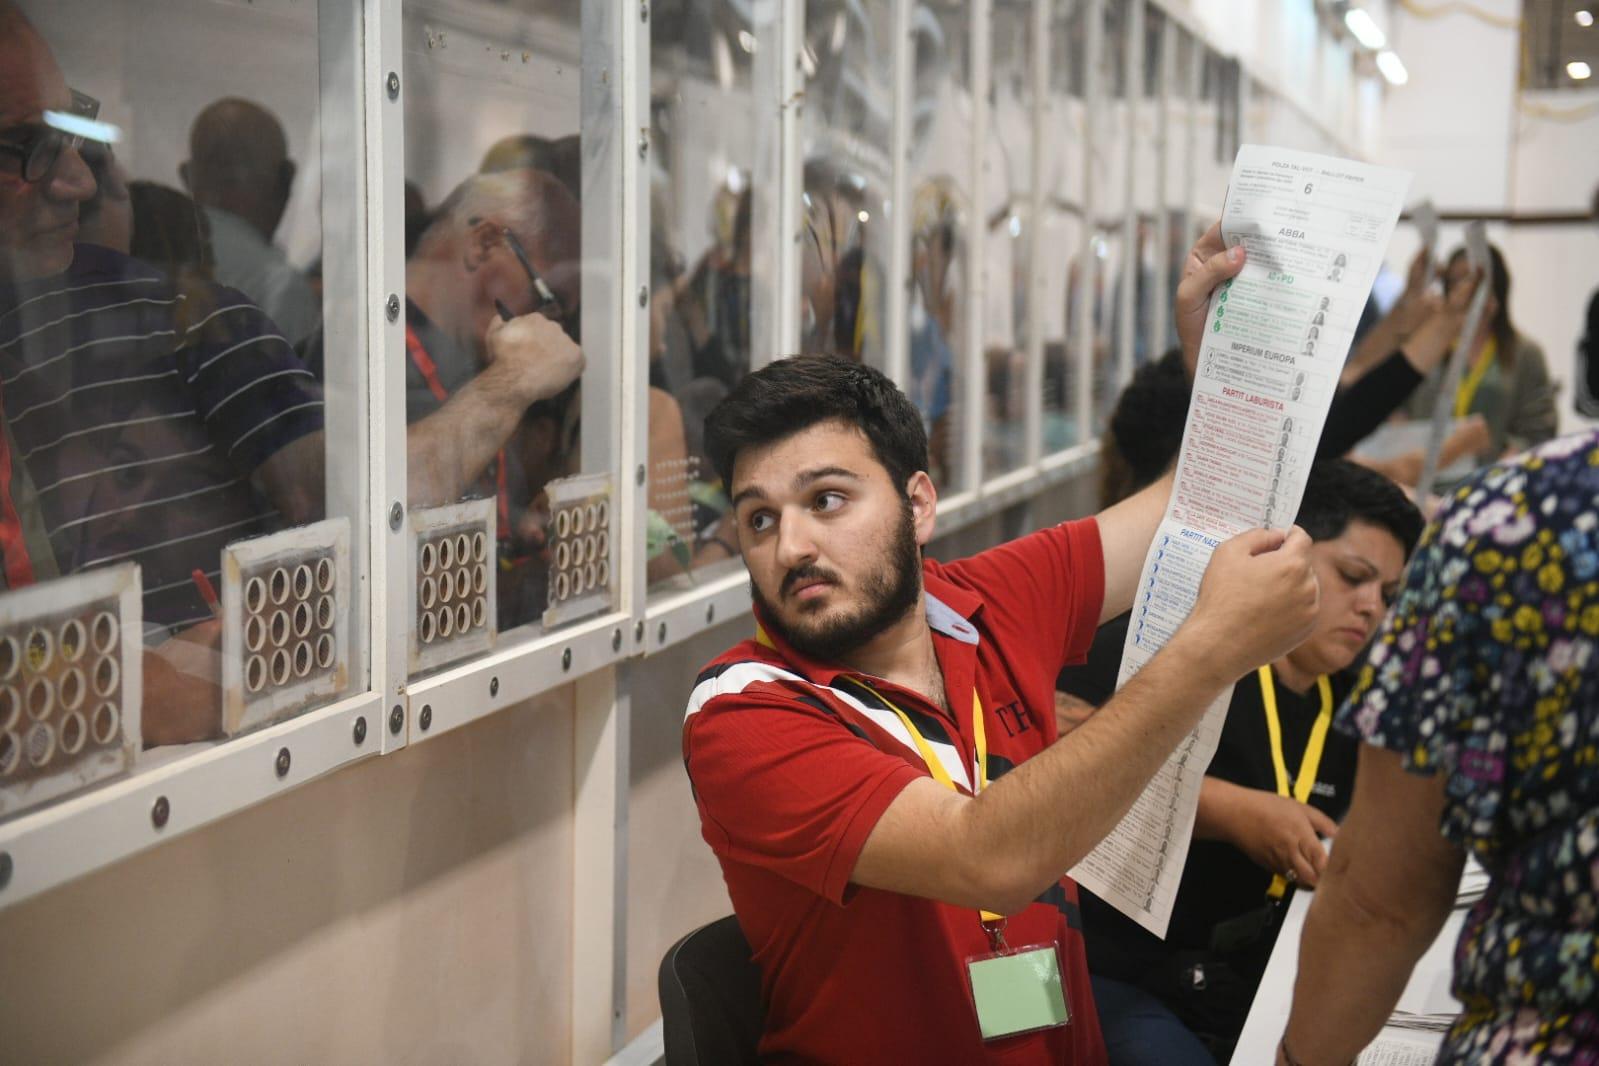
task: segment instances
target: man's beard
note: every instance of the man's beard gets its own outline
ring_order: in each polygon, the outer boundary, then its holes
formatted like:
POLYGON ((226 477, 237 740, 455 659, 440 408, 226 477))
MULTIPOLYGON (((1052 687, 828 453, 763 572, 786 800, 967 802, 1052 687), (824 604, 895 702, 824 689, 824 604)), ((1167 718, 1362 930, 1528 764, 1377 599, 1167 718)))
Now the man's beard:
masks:
MULTIPOLYGON (((843 617, 808 625, 786 623, 751 580, 751 594, 765 624, 791 647, 809 659, 832 663, 905 617, 916 604, 921 590, 921 563, 910 506, 903 503, 884 566, 860 579, 860 593, 866 602, 857 610, 843 617)), ((780 587, 780 596, 801 579, 821 578, 841 587, 836 573, 809 564, 787 573, 780 587)))

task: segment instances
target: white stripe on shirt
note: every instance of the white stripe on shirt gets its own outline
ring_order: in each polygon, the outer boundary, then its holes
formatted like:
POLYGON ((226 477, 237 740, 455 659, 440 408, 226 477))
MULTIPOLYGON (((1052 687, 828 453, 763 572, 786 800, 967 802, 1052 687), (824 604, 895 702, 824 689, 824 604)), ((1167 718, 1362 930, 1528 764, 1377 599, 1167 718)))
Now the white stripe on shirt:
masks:
POLYGON ((147 507, 164 505, 218 491, 237 485, 247 480, 244 476, 208 485, 191 491, 162 498, 146 500, 126 507, 109 510, 71 520, 49 530, 48 535, 52 536, 64 530, 86 523, 142 509, 147 507))
POLYGON ((105 387, 178 376, 177 369, 170 369, 156 373, 84 384, 67 390, 52 399, 42 401, 29 407, 9 419, 14 427, 34 412, 54 405, 79 392, 105 387))
MULTIPOLYGON (((897 714, 891 710, 872 708, 851 695, 838 689, 817 685, 790 671, 760 661, 748 661, 735 664, 715 676, 697 685, 690 696, 685 714, 685 721, 716 696, 739 694, 752 683, 795 682, 840 700, 864 716, 893 737, 920 759, 921 755, 914 740, 897 714)), ((924 737, 925 741, 953 780, 971 791, 970 777, 961 754, 954 746, 924 737)))

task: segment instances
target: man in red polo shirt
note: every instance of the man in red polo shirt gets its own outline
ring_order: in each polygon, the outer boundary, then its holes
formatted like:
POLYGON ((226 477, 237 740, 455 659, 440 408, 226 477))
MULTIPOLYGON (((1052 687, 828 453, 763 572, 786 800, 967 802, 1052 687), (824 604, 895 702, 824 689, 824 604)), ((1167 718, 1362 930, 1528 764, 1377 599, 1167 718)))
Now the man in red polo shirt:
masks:
MULTIPOLYGON (((936 495, 926 472, 927 444, 914 406, 878 372, 840 359, 788 359, 748 376, 707 420, 707 445, 732 494, 734 519, 755 602, 757 635, 716 659, 698 679, 684 725, 684 753, 702 821, 762 976, 767 1025, 760 1048, 765 1061, 847 1063, 1101 1063, 1105 1057, 1085 964, 1075 884, 1062 875, 1113 827, 1173 748, 1228 683, 1295 646, 1312 625, 1318 595, 1304 532, 1253 530, 1216 550, 1189 622, 1097 715, 1058 742, 1052 686, 1062 664, 1082 659, 1100 622, 1129 609, 1144 555, 1165 507, 1170 478, 1097 516, 1047 529, 950 565, 920 559, 933 532, 936 495)), ((1215 227, 1193 249, 1177 297, 1178 326, 1192 368, 1210 289, 1242 268, 1242 254, 1225 251, 1215 227)))

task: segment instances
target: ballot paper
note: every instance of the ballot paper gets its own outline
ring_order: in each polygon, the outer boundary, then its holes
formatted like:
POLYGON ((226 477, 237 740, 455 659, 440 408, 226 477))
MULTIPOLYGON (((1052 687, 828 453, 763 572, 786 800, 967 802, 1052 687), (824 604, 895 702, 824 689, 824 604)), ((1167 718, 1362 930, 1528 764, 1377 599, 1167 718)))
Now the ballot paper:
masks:
MULTIPOLYGON (((1288 527, 1297 513, 1306 477, 1353 334, 1393 231, 1410 178, 1403 172, 1297 151, 1246 144, 1236 158, 1223 211, 1222 236, 1229 247, 1241 244, 1248 250, 1245 269, 1211 296, 1193 393, 1168 509, 1154 538, 1140 577, 1118 678, 1122 685, 1154 656, 1188 616, 1213 549, 1224 540, 1253 527, 1288 527)), ((1179 744, 1117 827, 1071 873, 1078 882, 1156 935, 1164 937, 1189 847, 1202 779, 1215 752, 1231 691, 1212 704, 1195 730, 1179 744)))
POLYGON ((1411 209, 1410 218, 1416 228, 1424 258, 1424 286, 1430 286, 1436 276, 1436 249, 1439 225, 1439 217, 1435 206, 1430 199, 1424 199, 1411 209))
POLYGON ((1400 1035, 1385 1031, 1356 1059, 1357 1066, 1431 1066, 1436 1060, 1441 1043, 1441 1037, 1428 1037, 1410 1034, 1400 1035))

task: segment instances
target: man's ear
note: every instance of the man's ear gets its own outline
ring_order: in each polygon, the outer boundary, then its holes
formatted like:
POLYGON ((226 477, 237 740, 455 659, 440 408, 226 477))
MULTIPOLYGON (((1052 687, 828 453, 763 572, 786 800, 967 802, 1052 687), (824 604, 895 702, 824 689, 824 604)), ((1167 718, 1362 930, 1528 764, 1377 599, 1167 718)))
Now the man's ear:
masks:
POLYGON ((469 273, 475 271, 484 263, 495 246, 501 242, 502 234, 500 226, 491 220, 480 218, 468 219, 468 229, 464 243, 463 256, 463 266, 469 273))
POLYGON ((932 538, 935 529, 937 492, 928 474, 924 471, 918 471, 909 478, 906 487, 906 494, 910 507, 918 546, 925 546, 932 538))

